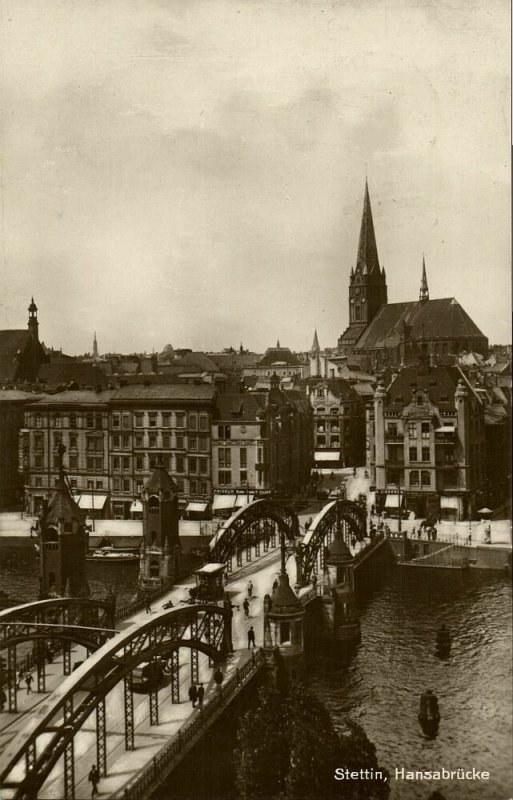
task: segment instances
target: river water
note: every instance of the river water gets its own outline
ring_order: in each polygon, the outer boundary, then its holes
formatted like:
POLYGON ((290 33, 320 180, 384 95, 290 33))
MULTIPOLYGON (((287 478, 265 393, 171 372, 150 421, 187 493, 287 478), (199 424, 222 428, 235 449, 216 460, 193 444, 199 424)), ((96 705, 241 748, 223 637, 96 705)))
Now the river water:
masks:
MULTIPOLYGON (((311 686, 329 709, 337 727, 344 730, 344 720, 348 715, 361 724, 377 749, 379 762, 391 772, 391 800, 426 800, 434 789, 441 789, 447 800, 507 800, 512 796, 512 720, 511 583, 504 578, 485 574, 465 575, 458 571, 421 571, 395 568, 383 583, 361 606, 362 642, 349 665, 343 668, 316 668, 310 679, 311 686), (417 782, 394 780, 395 769, 431 770, 443 768, 488 770, 491 777, 488 782, 467 781, 417 782), (417 719, 419 696, 428 687, 438 695, 442 717, 438 736, 432 740, 424 738, 417 719), (453 633, 453 646, 449 660, 441 661, 434 654, 435 632, 443 621, 453 633)), ((0 588, 20 600, 36 599, 37 591, 37 560, 31 548, 3 546, 0 552, 0 588)), ((102 596, 113 586, 120 601, 127 601, 135 592, 138 565, 96 564, 88 562, 89 580, 93 595, 102 596)))

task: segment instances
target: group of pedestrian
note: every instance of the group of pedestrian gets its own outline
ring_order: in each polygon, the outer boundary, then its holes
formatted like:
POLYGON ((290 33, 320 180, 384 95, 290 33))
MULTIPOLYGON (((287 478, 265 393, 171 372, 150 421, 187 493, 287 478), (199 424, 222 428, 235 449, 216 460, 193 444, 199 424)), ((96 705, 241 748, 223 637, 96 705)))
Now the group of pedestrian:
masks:
POLYGON ((193 683, 190 687, 188 693, 193 708, 195 708, 197 703, 200 710, 203 706, 205 690, 202 682, 197 685, 193 683))

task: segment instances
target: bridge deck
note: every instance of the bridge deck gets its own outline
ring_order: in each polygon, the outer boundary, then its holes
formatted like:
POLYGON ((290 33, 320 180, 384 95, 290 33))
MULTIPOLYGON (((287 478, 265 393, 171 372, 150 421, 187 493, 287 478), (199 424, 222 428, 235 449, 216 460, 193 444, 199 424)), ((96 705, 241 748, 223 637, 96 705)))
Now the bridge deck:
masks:
MULTIPOLYGON (((109 694, 107 706, 107 754, 108 776, 100 781, 100 791, 103 796, 117 795, 165 748, 194 717, 204 712, 192 707, 187 695, 190 682, 189 653, 180 659, 180 703, 171 704, 170 687, 163 687, 159 693, 159 726, 149 725, 149 703, 147 694, 134 694, 135 751, 126 751, 124 746, 123 685, 119 685, 109 694)), ((234 604, 240 607, 233 610, 233 640, 234 652, 228 659, 223 670, 226 682, 241 669, 251 655, 247 648, 247 632, 252 624, 256 631, 257 645, 261 644, 263 599, 264 594, 270 591, 279 567, 279 554, 276 550, 244 566, 232 575, 227 588, 234 604), (250 577, 254 586, 249 615, 245 618, 242 603, 246 595, 247 583, 250 577)), ((18 707, 22 713, 14 716, 7 713, 0 714, 0 747, 4 748, 25 726, 30 712, 48 699, 50 692, 62 682, 62 662, 57 658, 46 670, 48 691, 43 694, 32 693, 27 695, 24 683, 18 694, 18 707)), ((96 759, 94 714, 75 738, 75 752, 76 800, 90 797, 91 786, 87 779, 89 769, 96 759)), ((63 797, 62 761, 59 761, 40 793, 41 797, 58 800, 63 797)), ((215 697, 216 691, 207 657, 199 656, 200 679, 205 685, 205 706, 215 697)), ((187 589, 194 584, 191 579, 180 584, 153 605, 153 612, 159 611, 170 598, 175 605, 187 597, 187 589)), ((118 629, 124 631, 148 619, 144 610, 118 624, 118 629)), ((85 658, 84 649, 76 645, 72 652, 72 664, 85 658)), ((4 797, 10 797, 7 789, 4 797)))

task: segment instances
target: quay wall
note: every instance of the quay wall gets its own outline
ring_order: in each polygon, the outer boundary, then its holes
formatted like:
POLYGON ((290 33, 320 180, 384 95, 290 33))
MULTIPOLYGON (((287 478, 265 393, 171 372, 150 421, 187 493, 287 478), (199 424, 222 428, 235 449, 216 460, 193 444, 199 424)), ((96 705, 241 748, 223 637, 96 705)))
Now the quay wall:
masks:
MULTIPOLYGON (((475 546, 457 545, 453 551, 460 558, 467 558, 471 568, 475 568, 500 572, 506 571, 508 567, 508 560, 511 548, 494 545, 479 545, 475 546)), ((388 541, 393 552, 398 560, 410 560, 414 558, 433 554, 448 548, 448 542, 417 541, 410 539, 389 538, 388 541)))

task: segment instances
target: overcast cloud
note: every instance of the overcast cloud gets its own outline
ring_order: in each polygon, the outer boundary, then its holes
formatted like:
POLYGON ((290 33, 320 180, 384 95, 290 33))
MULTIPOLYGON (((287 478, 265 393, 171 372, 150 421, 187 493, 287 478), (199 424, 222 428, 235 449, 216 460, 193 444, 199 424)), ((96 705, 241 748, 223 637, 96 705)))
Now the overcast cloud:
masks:
POLYGON ((348 322, 347 284, 356 253, 366 170, 368 175, 380 260, 386 267, 390 302, 417 299, 424 252, 431 297, 456 296, 491 342, 510 342, 509 3, 505 0, 360 0, 345 2, 230 0, 0 0, 2 113, 0 328, 24 327, 31 294, 39 306, 40 330, 43 341, 73 354, 90 350, 96 329, 101 351, 151 351, 167 344, 204 350, 243 345, 260 352, 277 340, 295 349, 308 349, 317 325, 321 346, 333 346, 348 322))

